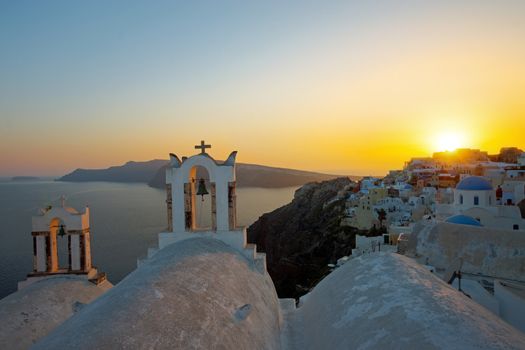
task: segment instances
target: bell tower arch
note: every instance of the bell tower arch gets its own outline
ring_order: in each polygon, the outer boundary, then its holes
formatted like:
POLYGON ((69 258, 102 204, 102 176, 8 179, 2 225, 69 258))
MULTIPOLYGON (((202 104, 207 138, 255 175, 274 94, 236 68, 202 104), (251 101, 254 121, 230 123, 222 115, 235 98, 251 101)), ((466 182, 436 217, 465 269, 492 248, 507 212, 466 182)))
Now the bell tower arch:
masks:
POLYGON ((69 274, 84 278, 97 285, 106 281, 106 274, 97 270, 92 264, 90 237, 90 211, 87 205, 82 213, 73 208, 65 205, 65 197, 61 196, 61 205, 50 205, 39 210, 38 214, 32 217, 33 267, 32 271, 27 275, 27 279, 18 283, 18 289, 23 288, 39 280, 59 275, 69 274))
POLYGON ((158 249, 148 251, 148 257, 167 246, 188 239, 199 237, 211 238, 219 240, 236 249, 248 259, 254 262, 256 268, 262 273, 266 273, 266 259, 264 253, 257 252, 256 246, 247 242, 247 233, 245 227, 238 227, 236 213, 237 204, 236 189, 236 159, 237 151, 233 151, 224 162, 217 161, 205 151, 212 146, 202 142, 194 148, 201 150, 198 154, 180 159, 174 154, 170 153, 170 162, 166 170, 166 177, 168 225, 168 231, 159 233, 158 249), (211 202, 211 227, 207 229, 200 229, 195 224, 195 204, 201 199, 197 196, 210 196, 211 202), (196 171, 196 167, 202 167, 208 172, 209 180, 203 182, 196 171))
POLYGON ((201 226, 198 220, 204 221, 207 219, 202 216, 211 215, 208 217, 210 224, 209 229, 216 231, 216 187, 215 182, 211 182, 207 168, 195 164, 189 171, 188 180, 184 185, 184 193, 185 197, 184 201, 185 209, 185 227, 187 231, 201 231, 206 229, 206 226, 201 226), (210 197, 210 203, 205 203, 209 205, 209 210, 203 206, 205 197, 210 197))
POLYGON ((206 151, 212 145, 207 145, 201 140, 201 144, 194 147, 201 150, 199 154, 189 157, 183 157, 181 161, 176 155, 170 153, 170 164, 166 171, 168 215, 169 231, 174 232, 197 232, 196 217, 196 209, 197 195, 209 195, 211 199, 211 231, 228 231, 236 229, 235 163, 236 151, 232 152, 225 162, 219 162, 212 158, 206 151), (208 173, 210 182, 203 181, 197 174, 196 167, 203 167, 208 173))
POLYGON ((90 240, 89 211, 87 206, 82 214, 71 207, 65 206, 65 197, 62 196, 60 206, 49 206, 40 210, 40 213, 32 218, 33 256, 33 271, 29 276, 38 276, 69 273, 78 274, 89 274, 92 269, 90 240), (59 261, 57 245, 57 238, 67 243, 67 257, 59 261))

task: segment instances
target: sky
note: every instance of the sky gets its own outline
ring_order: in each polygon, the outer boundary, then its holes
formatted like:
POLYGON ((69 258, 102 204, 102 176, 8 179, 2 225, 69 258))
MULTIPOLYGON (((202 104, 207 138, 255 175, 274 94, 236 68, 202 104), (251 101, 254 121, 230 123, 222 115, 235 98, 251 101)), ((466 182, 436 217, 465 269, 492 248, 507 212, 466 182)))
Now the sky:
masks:
POLYGON ((197 153, 192 147, 203 139, 212 144, 211 155, 222 160, 233 150, 239 150, 237 161, 341 174, 378 175, 400 168, 407 159, 457 147, 479 148, 496 154, 502 146, 525 147, 525 1, 223 1, 0 1, 0 176, 31 175, 62 175, 78 168, 102 168, 134 160, 167 159, 170 151, 180 156, 197 153))

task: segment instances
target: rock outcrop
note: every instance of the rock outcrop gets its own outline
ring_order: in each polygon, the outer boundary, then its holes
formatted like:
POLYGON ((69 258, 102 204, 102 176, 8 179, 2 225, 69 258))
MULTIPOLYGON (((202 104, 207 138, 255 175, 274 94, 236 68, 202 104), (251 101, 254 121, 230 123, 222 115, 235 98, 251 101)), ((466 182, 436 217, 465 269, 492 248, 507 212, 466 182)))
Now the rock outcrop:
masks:
POLYGON ((258 250, 266 253, 267 258, 268 270, 273 280, 280 298, 296 298, 304 294, 329 272, 327 264, 336 262, 338 258, 351 254, 351 250, 355 245, 355 228, 339 226, 345 212, 345 198, 337 199, 337 193, 351 183, 350 178, 338 178, 320 183, 310 183, 297 190, 291 203, 262 216, 248 228, 248 238, 250 242, 257 244, 258 250))

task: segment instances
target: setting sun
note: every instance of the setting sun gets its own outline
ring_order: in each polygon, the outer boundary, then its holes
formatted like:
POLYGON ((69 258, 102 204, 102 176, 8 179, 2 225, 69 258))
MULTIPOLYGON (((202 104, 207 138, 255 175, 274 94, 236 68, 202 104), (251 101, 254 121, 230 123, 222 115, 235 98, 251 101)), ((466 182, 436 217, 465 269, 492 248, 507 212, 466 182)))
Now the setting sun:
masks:
POLYGON ((447 131, 449 132, 443 132, 439 134, 435 137, 434 148, 437 151, 453 151, 458 148, 465 147, 465 138, 462 134, 455 132, 447 131))

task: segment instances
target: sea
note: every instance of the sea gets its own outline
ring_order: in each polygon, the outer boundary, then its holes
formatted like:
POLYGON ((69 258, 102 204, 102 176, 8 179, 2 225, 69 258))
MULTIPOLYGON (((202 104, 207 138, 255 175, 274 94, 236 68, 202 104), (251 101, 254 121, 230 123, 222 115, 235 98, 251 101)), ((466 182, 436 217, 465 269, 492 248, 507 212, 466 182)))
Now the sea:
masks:
MULTIPOLYGON (((157 234, 165 230, 167 226, 166 194, 164 190, 150 188, 146 184, 138 183, 83 182, 76 183, 49 180, 27 181, 10 181, 0 178, 0 299, 17 290, 17 282, 24 280, 32 268, 33 251, 31 233, 31 217, 48 205, 60 205, 61 195, 66 197, 66 205, 81 211, 88 205, 90 209, 91 247, 93 264, 102 272, 106 272, 109 280, 115 285, 137 267, 137 260, 146 256, 148 247, 157 247, 157 234)), ((297 187, 275 189, 259 188, 237 188, 237 220, 239 226, 249 226, 262 215, 290 202, 297 187)), ((209 195, 197 200, 197 219, 202 227, 209 225, 209 195)), ((68 240, 64 238, 58 238, 59 252, 64 250, 68 240)))

